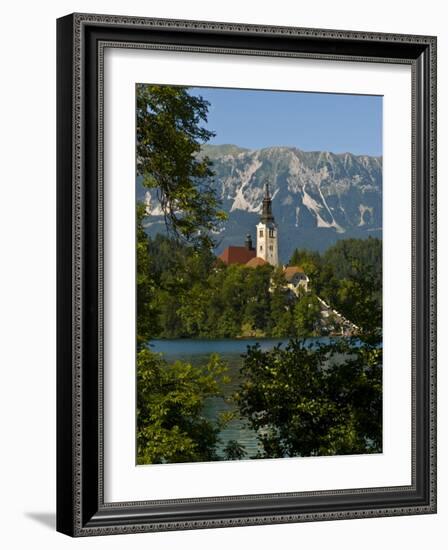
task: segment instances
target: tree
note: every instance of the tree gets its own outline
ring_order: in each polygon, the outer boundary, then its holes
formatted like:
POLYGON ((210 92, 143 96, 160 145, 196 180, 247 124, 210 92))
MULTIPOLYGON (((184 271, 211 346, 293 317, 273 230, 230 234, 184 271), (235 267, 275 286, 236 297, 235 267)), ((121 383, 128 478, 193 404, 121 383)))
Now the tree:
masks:
MULTIPOLYGON (((148 314, 142 317, 141 327, 152 337, 173 338, 189 337, 198 338, 229 338, 253 336, 262 337, 306 337, 326 335, 341 328, 341 318, 327 311, 324 317, 319 296, 347 320, 357 326, 358 334, 367 333, 378 342, 381 337, 382 309, 381 294, 375 255, 366 254, 358 240, 353 240, 347 245, 338 245, 337 253, 332 249, 319 260, 312 252, 313 260, 305 258, 307 251, 298 251, 295 255, 301 254, 304 263, 313 261, 319 268, 310 282, 310 292, 303 291, 298 297, 288 288, 282 268, 273 269, 269 264, 250 269, 244 265, 226 265, 218 260, 209 248, 191 246, 187 243, 159 234, 152 238, 146 237, 144 228, 138 224, 139 245, 138 262, 140 266, 139 281, 150 284, 138 291, 138 313, 147 307, 148 314), (151 307, 142 306, 143 297, 151 307), (149 257, 145 256, 145 250, 149 250, 149 257)), ((367 247, 378 248, 373 238, 367 247)))
POLYGON ((297 302, 294 309, 294 321, 296 336, 300 338, 306 338, 318 335, 318 331, 321 318, 321 306, 316 296, 310 292, 302 295, 297 302))
POLYGON ((292 314, 294 299, 289 289, 288 289, 283 269, 280 267, 274 270, 272 274, 270 291, 270 321, 268 330, 269 334, 275 337, 287 337, 295 335, 293 313, 292 314))
MULTIPOLYGON (((361 331, 377 341, 381 338, 382 310, 382 240, 370 237, 366 239, 349 239, 341 240, 331 247, 321 256, 317 252, 309 251, 305 249, 296 249, 291 257, 290 264, 301 266, 310 278, 313 293, 322 298, 333 308, 340 312, 348 320, 358 326, 361 331)), ((299 331, 299 337, 303 334, 299 331)))
POLYGON ((217 356, 212 356, 206 368, 201 368, 179 361, 168 364, 158 355, 147 349, 141 349, 137 356, 137 464, 186 462, 217 460, 216 448, 219 441, 218 435, 222 426, 217 422, 209 421, 202 416, 204 402, 206 398, 220 395, 220 384, 228 382, 225 375, 226 367, 217 356))
POLYGON ((245 447, 235 440, 229 440, 224 450, 224 455, 226 460, 241 460, 246 456, 245 447))
POLYGON ((319 252, 305 249, 295 249, 290 259, 289 264, 291 266, 295 266, 302 267, 306 274, 314 281, 316 280, 318 274, 322 268, 322 259, 319 252))
POLYGON ((378 287, 375 276, 367 266, 362 266, 357 268, 354 274, 349 278, 341 280, 339 286, 335 301, 335 305, 344 315, 348 319, 359 327, 358 336, 375 344, 381 342, 382 328, 382 304, 381 297, 377 297, 378 287))
POLYGON ((326 345, 306 344, 302 341, 292 340, 284 350, 279 345, 272 350, 263 352, 258 345, 248 348, 242 369, 243 381, 236 398, 241 414, 247 418, 250 426, 256 431, 263 450, 260 456, 264 458, 352 454, 382 452, 382 357, 381 348, 359 343, 346 339, 326 345))
POLYGON ((370 237, 366 239, 348 239, 339 241, 327 250, 323 257, 325 270, 320 277, 323 297, 349 320, 359 326, 362 331, 379 340, 381 334, 382 316, 382 240, 370 237))
POLYGON ((252 330, 264 332, 268 329, 270 309, 269 305, 271 296, 269 291, 270 285, 270 279, 273 271, 271 265, 264 265, 253 268, 239 268, 243 271, 245 278, 245 285, 246 303, 244 309, 243 322, 250 326, 252 330))
POLYGON ((225 219, 225 213, 219 209, 219 202, 210 184, 213 173, 209 159, 199 155, 202 143, 206 142, 215 134, 200 125, 207 121, 208 103, 203 98, 190 95, 185 87, 137 84, 137 172, 143 179, 143 185, 150 189, 154 189, 163 211, 168 232, 176 238, 193 244, 210 248, 214 244, 209 234, 221 220, 225 219))
POLYGON ((148 340, 159 332, 158 317, 158 311, 155 301, 156 287, 152 270, 152 265, 151 258, 148 252, 149 241, 143 226, 144 208, 144 204, 138 204, 136 216, 137 220, 136 229, 136 249, 137 263, 136 286, 137 324, 137 346, 139 350, 148 340))

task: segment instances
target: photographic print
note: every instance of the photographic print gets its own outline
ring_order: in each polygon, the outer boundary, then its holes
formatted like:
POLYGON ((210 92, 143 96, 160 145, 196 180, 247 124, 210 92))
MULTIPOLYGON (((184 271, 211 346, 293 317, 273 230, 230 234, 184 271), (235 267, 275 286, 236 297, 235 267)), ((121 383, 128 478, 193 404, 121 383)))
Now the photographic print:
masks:
POLYGON ((286 91, 184 87, 144 83, 136 85, 136 360, 137 364, 136 459, 137 465, 382 453, 382 96, 376 96, 286 91))
POLYGON ((57 295, 57 531, 74 537, 437 513, 436 458, 436 89, 437 38, 432 36, 276 26, 74 13, 57 21, 57 295))

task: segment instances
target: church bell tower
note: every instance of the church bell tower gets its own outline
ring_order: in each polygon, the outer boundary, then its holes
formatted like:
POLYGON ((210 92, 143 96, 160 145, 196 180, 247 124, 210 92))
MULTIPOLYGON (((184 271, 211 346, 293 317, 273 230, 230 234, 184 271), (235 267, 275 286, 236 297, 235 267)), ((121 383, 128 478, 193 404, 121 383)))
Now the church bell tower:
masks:
POLYGON ((260 220, 257 226, 257 250, 256 248, 257 257, 261 258, 273 266, 278 266, 278 232, 274 217, 272 213, 272 202, 269 190, 269 186, 266 182, 265 189, 265 193, 262 205, 262 212, 260 220))

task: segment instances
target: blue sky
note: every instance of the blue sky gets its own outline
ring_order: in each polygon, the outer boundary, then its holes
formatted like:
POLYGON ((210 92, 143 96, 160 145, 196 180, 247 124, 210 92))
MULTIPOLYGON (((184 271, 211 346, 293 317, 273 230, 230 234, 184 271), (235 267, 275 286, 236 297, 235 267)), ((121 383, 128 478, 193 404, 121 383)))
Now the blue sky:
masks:
POLYGON ((218 134, 208 143, 223 144, 233 144, 249 148, 259 148, 277 145, 294 146, 307 151, 323 150, 337 153, 350 152, 355 154, 382 155, 382 96, 371 96, 294 92, 201 88, 190 88, 190 93, 203 96, 210 104, 207 127, 218 134))

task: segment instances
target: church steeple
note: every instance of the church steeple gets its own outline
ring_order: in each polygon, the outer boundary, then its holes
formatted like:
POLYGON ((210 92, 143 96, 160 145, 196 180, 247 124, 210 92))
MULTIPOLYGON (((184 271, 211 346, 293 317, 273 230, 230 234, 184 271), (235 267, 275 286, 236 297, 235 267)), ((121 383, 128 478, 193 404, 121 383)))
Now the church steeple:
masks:
POLYGON ((266 181, 265 188, 265 193, 262 204, 262 211, 260 221, 257 226, 257 257, 262 259, 274 266, 279 265, 278 256, 278 233, 277 228, 272 211, 272 201, 269 190, 269 185, 266 181))
POLYGON ((265 182, 265 194, 263 199, 261 220, 263 223, 274 222, 274 217, 272 213, 272 203, 270 194, 269 189, 269 183, 265 182))

